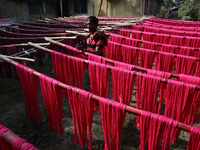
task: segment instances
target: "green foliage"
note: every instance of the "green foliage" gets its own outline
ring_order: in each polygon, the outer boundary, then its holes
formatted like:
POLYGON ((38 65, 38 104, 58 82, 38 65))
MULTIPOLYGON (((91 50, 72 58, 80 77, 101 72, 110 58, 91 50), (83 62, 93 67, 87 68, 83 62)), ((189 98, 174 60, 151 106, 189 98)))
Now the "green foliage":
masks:
POLYGON ((160 18, 165 18, 167 14, 167 10, 168 12, 167 8, 166 8, 163 6, 161 6, 161 9, 160 14, 159 14, 155 17, 160 18))
POLYGON ((179 10, 178 12, 178 16, 183 18, 182 19, 182 20, 186 20, 197 21, 198 19, 198 10, 200 7, 200 5, 198 1, 190 0, 186 0, 186 1, 179 10))
POLYGON ((175 5, 177 6, 182 4, 186 2, 186 0, 174 0, 175 5))
POLYGON ((175 6, 175 4, 173 0, 164 0, 165 6, 168 7, 166 8, 175 6))
POLYGON ((164 0, 165 6, 167 7, 171 7, 169 8, 183 4, 186 0, 164 0))

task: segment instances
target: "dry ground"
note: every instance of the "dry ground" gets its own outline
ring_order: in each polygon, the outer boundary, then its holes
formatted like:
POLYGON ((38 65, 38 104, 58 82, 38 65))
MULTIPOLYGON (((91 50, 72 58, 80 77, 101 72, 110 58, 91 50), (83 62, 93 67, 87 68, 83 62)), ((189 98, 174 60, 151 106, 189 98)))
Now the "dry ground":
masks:
MULTIPOLYGON (((39 96, 43 122, 41 123, 39 128, 34 128, 26 115, 25 105, 24 101, 23 92, 20 85, 19 81, 14 79, 0 79, 0 124, 2 124, 13 130, 16 134, 32 143, 37 147, 42 150, 65 150, 67 149, 72 150, 87 149, 88 141, 86 145, 82 148, 75 144, 74 143, 74 138, 72 117, 68 99, 64 99, 64 113, 63 120, 65 131, 64 135, 60 135, 48 130, 48 119, 47 114, 42 96, 41 90, 39 88, 39 96)), ((132 150, 139 149, 140 141, 140 132, 136 126, 135 115, 126 113, 127 115, 122 137, 121 142, 121 150, 132 150)), ((104 149, 104 139, 100 114, 97 112, 95 112, 93 126, 93 149, 99 150, 104 149)), ((188 133, 184 132, 183 131, 178 141, 173 144, 171 149, 175 150, 176 149, 184 150, 187 149, 188 133)), ((45 64, 44 67, 38 68, 37 65, 31 67, 40 72, 50 76, 54 77, 52 65, 50 60, 45 60, 45 64)), ((89 91, 89 76, 87 70, 86 74, 85 87, 89 91)), ((136 90, 134 90, 132 99, 131 106, 135 106, 136 104, 135 98, 136 94, 136 90)), ((112 86, 110 83, 110 91, 109 97, 112 98, 112 86)))

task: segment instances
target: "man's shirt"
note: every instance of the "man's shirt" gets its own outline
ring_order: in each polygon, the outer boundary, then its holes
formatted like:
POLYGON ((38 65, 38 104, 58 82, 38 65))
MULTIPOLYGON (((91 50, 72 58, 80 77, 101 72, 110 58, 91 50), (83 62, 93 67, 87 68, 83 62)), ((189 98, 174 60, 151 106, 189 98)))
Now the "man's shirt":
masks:
POLYGON ((96 51, 96 47, 100 47, 101 49, 100 55, 105 56, 105 47, 107 44, 107 40, 105 36, 107 36, 102 32, 96 31, 92 36, 90 33, 87 37, 87 50, 94 51, 96 51))

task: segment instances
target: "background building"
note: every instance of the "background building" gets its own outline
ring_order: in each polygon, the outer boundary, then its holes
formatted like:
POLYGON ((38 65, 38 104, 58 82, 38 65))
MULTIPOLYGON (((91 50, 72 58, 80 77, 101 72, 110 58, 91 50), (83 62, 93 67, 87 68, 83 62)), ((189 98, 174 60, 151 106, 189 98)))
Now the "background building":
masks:
POLYGON ((0 18, 10 18, 17 22, 26 21, 35 21, 38 19, 50 18, 64 16, 79 15, 83 15, 116 16, 138 16, 156 14, 160 13, 161 2, 158 0, 0 0, 0 18))
POLYGON ((55 0, 0 0, 0 18, 9 18, 16 22, 27 21, 35 21, 38 19, 43 19, 46 17, 56 17, 60 15, 59 12, 58 14, 60 8, 59 1, 55 0))
POLYGON ((78 14, 83 14, 104 16, 110 16, 108 17, 115 16, 136 16, 149 15, 156 14, 160 13, 161 3, 163 1, 159 0, 73 0, 67 0, 69 1, 68 5, 69 9, 69 15, 78 14))

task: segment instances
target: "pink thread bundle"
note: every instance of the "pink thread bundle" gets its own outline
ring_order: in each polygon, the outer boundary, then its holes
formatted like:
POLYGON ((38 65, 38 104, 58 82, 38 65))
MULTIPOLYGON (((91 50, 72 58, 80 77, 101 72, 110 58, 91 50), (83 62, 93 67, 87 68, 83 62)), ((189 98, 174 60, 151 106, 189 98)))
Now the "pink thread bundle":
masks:
POLYGON ((136 65, 138 64, 139 52, 138 52, 136 47, 128 46, 124 45, 122 48, 122 60, 124 63, 136 65))
POLYGON ((39 103, 38 96, 38 77, 34 77, 33 74, 33 72, 34 70, 27 67, 23 65, 19 64, 17 66, 17 70, 21 85, 24 92, 24 95, 26 103, 28 114, 29 116, 33 116, 37 119, 41 121, 42 121, 41 116, 39 103))
POLYGON ((43 96, 48 114, 49 125, 49 129, 51 130, 55 130, 56 134, 58 131, 61 135, 64 134, 63 121, 63 103, 62 90, 57 86, 59 82, 60 81, 54 80, 54 79, 47 76, 41 74, 39 78, 40 78, 40 82, 41 88, 43 95, 43 96))
POLYGON ((159 52, 159 55, 157 57, 155 67, 156 65, 156 70, 168 72, 172 72, 173 68, 175 64, 175 59, 174 54, 163 52, 159 52))
POLYGON ((141 140, 140 148, 141 150, 145 150, 147 141, 149 137, 148 145, 148 149, 151 150, 159 150, 161 146, 161 150, 165 150, 165 149, 169 150, 173 141, 173 136, 175 132, 176 127, 178 123, 179 122, 161 115, 150 113, 152 112, 143 111, 141 115, 140 123, 141 127, 140 128, 140 142, 141 140), (162 147, 161 145, 162 142, 162 147))
MULTIPOLYGON (((200 91, 196 90, 195 89, 194 96, 191 102, 192 104, 190 112, 190 114, 185 122, 186 123, 191 125, 199 119, 200 115, 199 108, 200 110, 200 91)), ((181 82, 193 84, 197 86, 199 86, 200 84, 200 78, 198 77, 191 76, 182 74, 179 74, 179 79, 181 82)))
POLYGON ((122 44, 125 44, 126 43, 126 39, 122 36, 117 34, 110 34, 110 41, 122 44))
POLYGON ((96 55, 91 53, 88 53, 88 60, 92 61, 103 64, 106 64, 106 58, 105 58, 101 56, 96 55))
MULTIPOLYGON (((88 65, 89 70, 90 80, 90 91, 95 94, 102 97, 106 97, 106 98, 108 97, 109 83, 110 70, 108 70, 106 65, 93 62, 89 62, 89 67, 88 65)), ((95 102, 95 106, 94 109, 97 110, 97 106, 95 102)))
POLYGON ((107 51, 107 58, 110 59, 118 61, 122 61, 122 46, 120 46, 120 44, 115 42, 109 41, 108 40, 107 51))
POLYGON ((79 143, 80 148, 81 147, 86 143, 87 132, 87 128, 89 132, 89 147, 87 147, 91 150, 92 148, 92 126, 94 110, 94 101, 91 100, 91 98, 92 94, 88 92, 82 90, 81 89, 77 95, 77 88, 73 88, 71 86, 67 92, 68 92, 70 105, 73 118, 74 130, 75 139, 74 141, 76 144, 79 143), (77 127, 78 129, 79 136, 79 140, 78 142, 77 132, 77 127))
POLYGON ((82 59, 75 57, 70 56, 60 53, 61 52, 52 51, 52 58, 55 75, 56 79, 66 84, 72 84, 76 87, 82 88, 83 90, 84 86, 84 79, 86 67, 86 64, 84 63, 84 59, 82 59))
MULTIPOLYGON (((143 110, 149 111, 155 113, 156 113, 157 109, 158 96, 160 89, 160 77, 157 77, 150 75, 139 73, 137 75, 137 103, 136 108, 143 110)), ((136 120, 138 128, 140 128, 140 116, 136 116, 136 120)))
POLYGON ((199 150, 200 148, 200 129, 195 127, 192 127, 190 132, 188 145, 187 150, 199 150))
POLYGON ((154 51, 146 49, 140 49, 140 53, 139 51, 140 57, 140 66, 146 68, 152 68, 153 64, 155 60, 155 55, 154 51))
MULTIPOLYGON (((158 114, 162 113, 161 112, 161 108, 163 103, 166 98, 166 91, 167 85, 165 83, 161 83, 160 86, 161 91, 160 92, 160 99, 158 109, 158 114)), ((154 70, 148 69, 147 72, 147 74, 163 78, 170 79, 172 74, 172 73, 165 72, 154 70)))
MULTIPOLYGON (((170 118, 178 121, 183 122, 190 116, 190 111, 192 106, 192 102, 194 95, 196 85, 185 83, 172 80, 168 80, 166 96, 166 102, 165 111, 164 115, 170 118)), ((178 138, 180 134, 180 130, 176 129, 176 131, 173 141, 176 141, 178 138)))
POLYGON ((104 98, 103 97, 99 103, 100 107, 100 109, 99 110, 101 114, 103 128, 105 143, 105 150, 109 150, 113 149, 120 150, 121 144, 121 139, 123 128, 124 123, 126 115, 125 110, 126 105, 122 104, 123 103, 118 103, 114 101, 109 100, 104 98))
POLYGON ((114 101, 115 101, 128 105, 130 105, 131 97, 132 99, 132 94, 134 86, 135 80, 134 71, 132 71, 124 69, 123 70, 119 68, 112 68, 112 77, 113 89, 113 93, 114 101))
POLYGON ((176 72, 176 74, 181 74, 194 75, 194 74, 197 70, 197 62, 195 57, 188 56, 178 55, 177 55, 175 66, 176 72))

